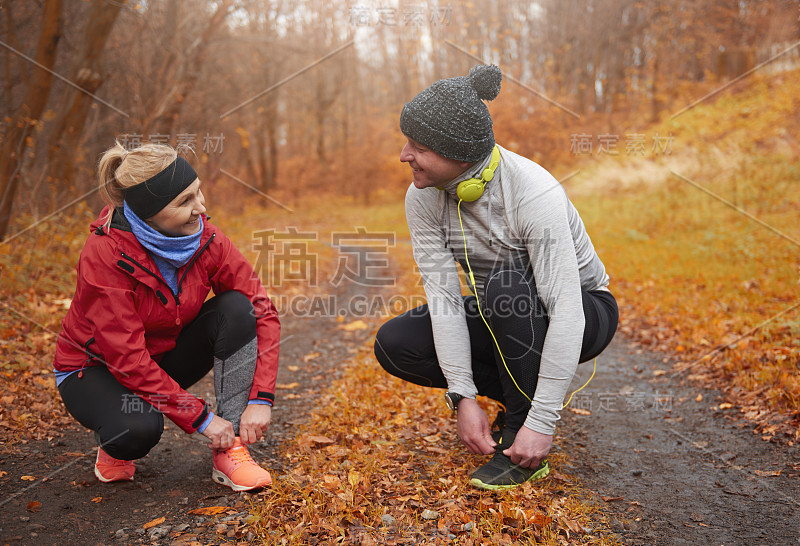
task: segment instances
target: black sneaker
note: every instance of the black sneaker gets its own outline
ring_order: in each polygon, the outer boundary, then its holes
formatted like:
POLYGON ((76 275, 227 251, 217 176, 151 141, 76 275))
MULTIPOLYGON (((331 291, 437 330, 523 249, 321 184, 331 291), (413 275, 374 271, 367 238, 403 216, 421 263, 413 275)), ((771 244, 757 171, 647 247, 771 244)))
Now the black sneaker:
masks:
POLYGON ((518 486, 527 481, 541 479, 547 476, 550 470, 547 459, 542 460, 535 469, 524 468, 512 463, 510 457, 503 454, 503 450, 511 445, 515 437, 515 433, 508 431, 504 431, 500 442, 492 459, 478 469, 471 475, 470 484, 476 488, 495 491, 509 489, 518 486))

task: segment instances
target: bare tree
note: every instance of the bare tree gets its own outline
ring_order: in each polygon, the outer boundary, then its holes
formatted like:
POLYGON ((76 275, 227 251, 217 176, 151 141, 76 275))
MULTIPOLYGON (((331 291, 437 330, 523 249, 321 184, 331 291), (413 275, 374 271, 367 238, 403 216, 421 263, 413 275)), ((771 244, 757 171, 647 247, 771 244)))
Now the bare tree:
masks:
POLYGON ((55 64, 58 42, 61 37, 63 16, 61 0, 47 0, 44 4, 40 31, 35 58, 36 67, 32 72, 26 86, 23 101, 12 115, 4 135, 0 157, 0 239, 4 238, 8 230, 24 154, 32 131, 39 122, 49 97, 53 79, 53 68, 55 64))
MULTIPOLYGON (((188 47, 181 51, 176 38, 170 46, 170 52, 159 69, 160 79, 165 85, 165 91, 154 107, 146 116, 142 124, 143 133, 152 133, 171 134, 176 122, 180 115, 183 103, 196 86, 202 64, 207 56, 212 37, 218 31, 229 14, 233 4, 233 0, 223 0, 202 31, 197 37, 192 39, 188 47)), ((181 23, 179 0, 169 0, 168 13, 164 20, 163 27, 166 35, 177 36, 176 30, 181 23)))
POLYGON ((110 3, 104 0, 93 0, 77 61, 70 80, 82 89, 69 88, 64 96, 50 139, 48 154, 48 172, 54 198, 63 192, 65 184, 71 180, 76 159, 79 155, 77 150, 93 97, 102 84, 105 78, 100 72, 99 61, 105 48, 105 44, 120 11, 126 1, 110 3))

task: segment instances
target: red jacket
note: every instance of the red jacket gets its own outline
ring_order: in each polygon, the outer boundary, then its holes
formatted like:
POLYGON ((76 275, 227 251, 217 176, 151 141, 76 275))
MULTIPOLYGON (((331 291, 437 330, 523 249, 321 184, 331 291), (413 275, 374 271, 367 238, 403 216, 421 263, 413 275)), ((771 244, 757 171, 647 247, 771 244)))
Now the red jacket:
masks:
MULTIPOLYGON (((79 257, 76 291, 58 337, 54 365, 58 371, 79 370, 86 366, 106 365, 120 383, 152 404, 188 433, 194 432, 208 416, 207 403, 182 389, 157 363, 163 355, 173 349, 181 329, 195 318, 211 290, 216 294, 235 289, 249 298, 256 311, 258 356, 250 399, 273 401, 278 364, 280 325, 276 310, 251 266, 228 238, 205 218, 199 249, 186 265, 178 270, 178 296, 174 296, 155 263, 133 234, 124 216, 116 211, 110 228, 103 228, 100 219, 91 224, 91 232, 79 257)), ((105 218, 105 208, 99 218, 105 218)))

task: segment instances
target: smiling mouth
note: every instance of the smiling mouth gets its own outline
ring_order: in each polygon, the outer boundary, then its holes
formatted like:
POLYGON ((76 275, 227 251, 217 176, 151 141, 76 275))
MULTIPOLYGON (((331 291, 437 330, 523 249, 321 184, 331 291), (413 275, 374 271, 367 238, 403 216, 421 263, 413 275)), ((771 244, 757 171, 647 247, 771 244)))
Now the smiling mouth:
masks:
POLYGON ((200 217, 198 217, 193 220, 191 220, 186 224, 196 224, 198 222, 199 218, 200 217))

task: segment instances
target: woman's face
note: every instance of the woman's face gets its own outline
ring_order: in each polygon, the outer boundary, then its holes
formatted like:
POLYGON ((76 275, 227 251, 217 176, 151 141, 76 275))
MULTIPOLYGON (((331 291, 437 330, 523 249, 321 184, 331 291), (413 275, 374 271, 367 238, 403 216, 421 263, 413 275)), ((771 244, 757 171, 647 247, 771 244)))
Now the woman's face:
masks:
POLYGON ((148 224, 159 232, 168 236, 185 236, 195 234, 200 228, 200 215, 206 212, 204 205, 205 199, 200 188, 201 183, 198 177, 193 183, 154 216, 147 220, 148 224))

